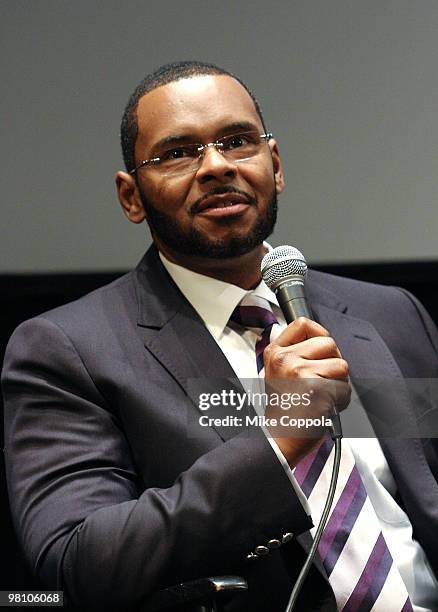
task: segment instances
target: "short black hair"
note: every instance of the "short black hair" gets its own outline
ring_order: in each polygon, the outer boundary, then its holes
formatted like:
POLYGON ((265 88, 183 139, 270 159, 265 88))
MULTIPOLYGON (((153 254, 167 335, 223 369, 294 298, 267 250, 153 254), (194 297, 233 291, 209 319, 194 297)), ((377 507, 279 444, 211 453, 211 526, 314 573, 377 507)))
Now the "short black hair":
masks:
POLYGON ((122 119, 120 136, 123 158, 127 171, 133 170, 135 166, 135 146, 138 132, 137 109, 139 101, 144 95, 161 86, 186 78, 202 75, 227 75, 238 81, 245 89, 253 100, 257 112, 261 120, 264 129, 266 130, 261 109, 255 96, 244 82, 238 77, 232 73, 213 64, 199 61, 179 61, 165 64, 146 76, 139 84, 130 97, 124 111, 122 119))

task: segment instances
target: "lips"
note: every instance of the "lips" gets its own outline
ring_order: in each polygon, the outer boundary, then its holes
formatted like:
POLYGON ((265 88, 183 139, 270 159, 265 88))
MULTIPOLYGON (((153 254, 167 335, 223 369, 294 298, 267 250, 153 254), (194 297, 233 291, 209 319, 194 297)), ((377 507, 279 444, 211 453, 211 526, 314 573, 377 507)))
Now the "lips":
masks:
POLYGON ((249 205, 250 203, 247 197, 241 194, 235 193, 226 193, 222 194, 210 196, 202 200, 199 204, 196 209, 196 214, 207 210, 218 209, 231 208, 240 205, 249 205))

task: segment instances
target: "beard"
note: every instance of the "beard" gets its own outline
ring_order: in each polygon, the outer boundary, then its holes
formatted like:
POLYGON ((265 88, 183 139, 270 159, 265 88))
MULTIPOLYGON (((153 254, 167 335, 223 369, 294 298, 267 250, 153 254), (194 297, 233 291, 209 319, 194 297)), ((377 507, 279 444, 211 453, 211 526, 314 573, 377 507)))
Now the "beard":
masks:
MULTIPOLYGON (((234 235, 221 239, 213 239, 206 233, 192 226, 189 230, 184 230, 172 216, 157 210, 150 200, 146 198, 139 185, 137 184, 142 204, 147 215, 147 221, 153 236, 155 235, 161 242, 176 253, 186 255, 194 255, 211 259, 220 259, 241 256, 251 251, 262 243, 272 233, 276 223, 278 206, 277 193, 275 187, 272 193, 265 213, 259 217, 251 229, 244 235, 234 235)), ((235 193, 240 191, 229 187, 218 187, 210 191, 208 196, 230 192, 235 193)), ((252 204, 255 205, 255 200, 251 198, 252 204)))

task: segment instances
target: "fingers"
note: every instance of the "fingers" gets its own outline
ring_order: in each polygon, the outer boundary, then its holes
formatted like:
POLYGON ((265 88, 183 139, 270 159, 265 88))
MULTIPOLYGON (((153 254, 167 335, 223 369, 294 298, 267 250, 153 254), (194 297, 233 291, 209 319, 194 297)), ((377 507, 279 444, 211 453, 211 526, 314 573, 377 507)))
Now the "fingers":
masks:
POLYGON ((348 406, 351 394, 351 387, 349 383, 349 369, 347 361, 343 359, 335 341, 326 329, 317 323, 305 318, 300 318, 292 323, 273 341, 267 346, 264 352, 265 380, 269 398, 266 413, 275 423, 269 430, 291 466, 310 451, 326 432, 326 420, 331 418, 334 407, 339 412, 348 406), (293 398, 300 400, 287 410, 292 420, 285 419, 284 406, 278 407, 277 400, 280 396, 293 398), (310 424, 303 436, 303 430, 293 423, 300 423, 300 420, 310 424))
POLYGON ((286 328, 272 343, 278 346, 288 346, 302 342, 310 338, 319 337, 330 336, 329 332, 322 326, 316 322, 306 318, 300 317, 288 325, 286 328))
POLYGON ((266 348, 264 352, 265 378, 287 378, 291 379, 320 377, 329 379, 348 380, 349 371, 348 364, 343 358, 334 340, 326 329, 317 323, 305 318, 300 318, 289 325, 278 338, 271 342, 266 348))
POLYGON ((349 369, 348 362, 341 358, 308 359, 295 355, 293 351, 278 351, 265 365, 266 371, 270 370, 268 378, 282 378, 295 379, 302 378, 306 379, 317 378, 324 378, 336 380, 348 380, 349 374, 349 369))
POLYGON ((277 346, 274 340, 269 346, 268 351, 277 354, 290 353, 297 357, 301 357, 305 359, 316 359, 341 358, 341 354, 334 339, 329 336, 325 336, 321 337, 313 337, 293 345, 283 346, 277 346))

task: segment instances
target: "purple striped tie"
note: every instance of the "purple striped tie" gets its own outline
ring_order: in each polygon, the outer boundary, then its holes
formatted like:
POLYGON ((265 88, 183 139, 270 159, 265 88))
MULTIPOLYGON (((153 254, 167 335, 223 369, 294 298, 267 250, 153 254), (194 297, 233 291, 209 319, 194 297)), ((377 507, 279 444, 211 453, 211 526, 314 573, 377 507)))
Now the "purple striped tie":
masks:
MULTIPOLYGON (((374 510, 365 489, 348 442, 343 440, 341 468, 333 506, 319 545, 318 551, 335 594, 339 611, 348 612, 413 612, 412 605, 404 584, 384 539, 374 510)), ((333 460, 333 440, 327 437, 318 448, 307 456, 296 466, 294 475, 309 503, 315 525, 319 520, 327 495, 333 460)), ((257 367, 260 376, 264 376, 263 352, 273 336, 281 332, 267 300, 248 293, 233 312, 230 319, 236 323, 252 330, 258 335, 255 347, 257 367)))
MULTIPOLYGON (((335 593, 339 609, 345 612, 369 612, 370 610, 382 612, 412 612, 412 606, 403 582, 384 539, 376 516, 355 463, 348 441, 344 439, 343 446, 340 475, 332 510, 318 547, 318 552, 326 570, 331 585, 335 593)), ((297 465, 294 474, 309 502, 316 520, 321 514, 328 488, 328 480, 332 469, 333 453, 333 441, 327 437, 320 446, 297 465)))
POLYGON ((248 293, 236 307, 231 315, 230 319, 241 326, 251 329, 258 337, 255 346, 257 369, 259 375, 263 375, 264 368, 263 359, 263 353, 271 338, 271 333, 275 324, 277 324, 277 320, 269 306, 269 302, 263 298, 256 296, 248 293))

